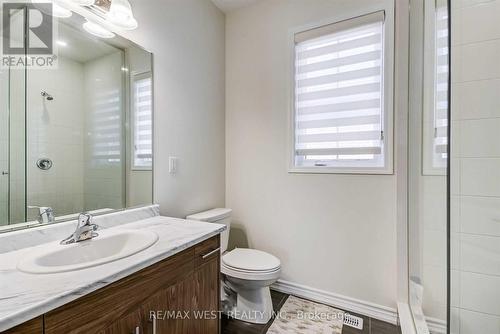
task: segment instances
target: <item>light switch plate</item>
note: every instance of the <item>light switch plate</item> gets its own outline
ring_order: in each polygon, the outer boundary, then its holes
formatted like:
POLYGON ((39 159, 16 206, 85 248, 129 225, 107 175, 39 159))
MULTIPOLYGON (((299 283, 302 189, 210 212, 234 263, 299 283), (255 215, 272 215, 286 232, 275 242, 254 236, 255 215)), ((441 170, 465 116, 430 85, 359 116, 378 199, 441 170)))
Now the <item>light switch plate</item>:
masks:
POLYGON ((178 158, 176 157, 171 156, 170 158, 169 156, 169 172, 170 174, 174 174, 177 173, 178 169, 178 158))

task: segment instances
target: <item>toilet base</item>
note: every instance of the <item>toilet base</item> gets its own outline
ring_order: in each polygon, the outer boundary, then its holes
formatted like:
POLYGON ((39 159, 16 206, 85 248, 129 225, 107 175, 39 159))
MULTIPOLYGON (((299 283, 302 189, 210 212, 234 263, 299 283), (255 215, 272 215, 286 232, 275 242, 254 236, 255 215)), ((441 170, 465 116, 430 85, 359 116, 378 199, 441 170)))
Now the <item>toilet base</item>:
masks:
POLYGON ((231 318, 251 323, 260 324, 266 324, 273 316, 273 306, 269 287, 262 287, 253 289, 237 288, 235 290, 236 298, 236 302, 234 306, 225 312, 231 318))

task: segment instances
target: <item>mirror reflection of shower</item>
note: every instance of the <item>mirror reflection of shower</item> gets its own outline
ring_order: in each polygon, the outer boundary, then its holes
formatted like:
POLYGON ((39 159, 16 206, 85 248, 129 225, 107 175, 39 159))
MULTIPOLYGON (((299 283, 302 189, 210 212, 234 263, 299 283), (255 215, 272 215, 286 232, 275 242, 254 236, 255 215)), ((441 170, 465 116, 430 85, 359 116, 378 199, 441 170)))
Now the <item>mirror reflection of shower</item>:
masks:
POLYGON ((43 100, 42 119, 43 123, 48 124, 50 121, 50 117, 49 112, 47 108, 46 102, 48 101, 50 102, 54 100, 54 97, 46 91, 41 91, 41 95, 43 100))
POLYGON ((53 101, 54 99, 54 97, 45 91, 42 91, 41 94, 41 96, 45 98, 45 99, 49 101, 53 101))

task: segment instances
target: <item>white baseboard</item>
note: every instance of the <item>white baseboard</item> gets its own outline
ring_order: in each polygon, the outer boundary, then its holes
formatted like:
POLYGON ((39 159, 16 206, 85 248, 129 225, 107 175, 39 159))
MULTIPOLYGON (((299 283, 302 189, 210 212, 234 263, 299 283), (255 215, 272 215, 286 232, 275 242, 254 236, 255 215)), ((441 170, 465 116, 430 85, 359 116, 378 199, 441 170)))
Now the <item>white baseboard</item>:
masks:
POLYGON ((446 321, 441 320, 436 318, 426 317, 426 321, 430 332, 433 334, 445 334, 447 331, 446 321))
POLYGON ((376 304, 321 290, 283 280, 279 280, 271 286, 271 289, 300 297, 348 311, 356 313, 397 325, 398 321, 398 317, 397 310, 392 308, 376 304))

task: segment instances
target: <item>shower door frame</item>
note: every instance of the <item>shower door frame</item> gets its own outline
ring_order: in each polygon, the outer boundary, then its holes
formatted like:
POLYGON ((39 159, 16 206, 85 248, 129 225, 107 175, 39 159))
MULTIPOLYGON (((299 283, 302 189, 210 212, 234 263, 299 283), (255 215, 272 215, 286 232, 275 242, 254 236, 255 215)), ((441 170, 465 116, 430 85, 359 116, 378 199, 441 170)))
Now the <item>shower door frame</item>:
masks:
POLYGON ((6 95, 7 99, 5 104, 6 126, 5 126, 7 134, 6 136, 7 142, 5 146, 6 150, 5 155, 7 163, 6 166, 6 170, 1 170, 2 174, 1 177, 7 177, 6 188, 6 199, 5 208, 7 220, 6 223, 0 222, 0 226, 6 226, 10 225, 10 197, 11 182, 10 178, 11 164, 10 153, 11 149, 10 145, 11 129, 10 130, 11 125, 10 104, 11 101, 10 90, 11 71, 10 68, 6 71, 6 95))
MULTIPOLYGON (((409 189, 409 114, 412 107, 412 97, 409 93, 411 80, 422 80, 409 74, 413 71, 423 77, 422 69, 419 73, 419 66, 410 60, 415 29, 420 29, 425 19, 423 11, 418 14, 418 3, 415 7, 416 2, 427 0, 396 0, 396 12, 400 22, 398 26, 399 32, 399 45, 401 56, 397 58, 397 69, 401 72, 396 74, 396 79, 400 82, 394 86, 399 88, 399 96, 395 95, 396 117, 395 130, 398 142, 396 147, 397 189, 397 222, 398 282, 398 313, 400 326, 403 334, 417 334, 414 318, 409 306, 410 262, 410 247, 409 189), (415 21, 420 21, 415 28, 415 21)), ((451 254, 450 237, 451 216, 450 211, 451 160, 448 153, 446 183, 446 211, 447 215, 446 222, 446 241, 447 245, 446 252, 446 280, 447 284, 446 291, 446 333, 450 334, 450 258, 451 254)), ((448 10, 448 62, 449 66, 448 81, 448 152, 451 152, 451 88, 451 0, 447 0, 448 10)), ((421 36, 416 36, 423 39, 423 31, 421 36)))

